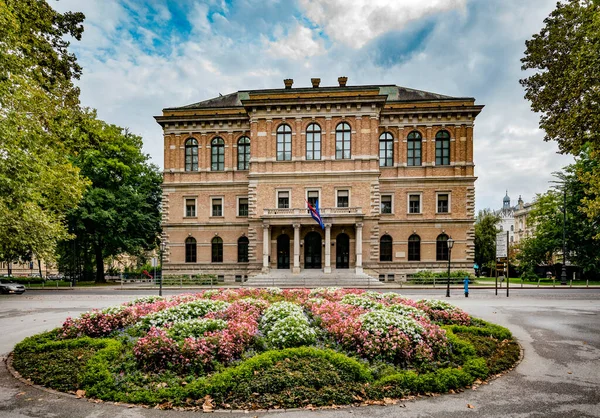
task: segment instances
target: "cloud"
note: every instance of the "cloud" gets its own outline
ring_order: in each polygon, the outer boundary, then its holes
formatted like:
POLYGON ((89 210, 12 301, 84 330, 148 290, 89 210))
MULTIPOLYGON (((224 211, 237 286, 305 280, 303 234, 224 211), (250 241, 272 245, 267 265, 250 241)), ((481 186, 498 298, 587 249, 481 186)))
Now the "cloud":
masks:
POLYGON ((305 59, 317 55, 325 54, 324 40, 320 39, 314 40, 312 30, 301 25, 297 24, 287 37, 282 38, 272 42, 266 41, 266 46, 267 52, 276 58, 287 58, 295 61, 305 59))
POLYGON ((305 10, 307 18, 324 28, 329 37, 347 46, 355 48, 360 48, 373 39, 387 32, 402 30, 406 24, 437 13, 464 8, 466 0, 404 0, 400 1, 378 0, 355 0, 351 1, 341 0, 300 0, 301 7, 305 10))
POLYGON ((524 77, 519 62, 525 48, 524 41, 541 28, 543 20, 555 6, 555 0, 540 0, 534 3, 520 0, 451 0, 354 1, 331 0, 299 2, 252 0, 170 2, 166 0, 63 0, 50 4, 60 10, 82 10, 86 15, 84 39, 71 45, 85 71, 80 82, 82 104, 96 108, 101 119, 129 128, 144 138, 144 149, 160 167, 163 161, 162 131, 151 117, 161 113, 161 108, 187 104, 239 90, 283 87, 283 78, 293 78, 296 86, 310 86, 310 77, 321 77, 323 86, 337 85, 337 76, 348 75, 349 85, 370 84, 394 84, 456 96, 471 96, 486 106, 475 122, 476 209, 500 207, 506 188, 514 201, 520 193, 529 202, 536 193, 546 191, 553 172, 570 163, 573 158, 557 154, 557 145, 543 141, 543 133, 538 128, 538 115, 531 112, 518 79, 524 77))

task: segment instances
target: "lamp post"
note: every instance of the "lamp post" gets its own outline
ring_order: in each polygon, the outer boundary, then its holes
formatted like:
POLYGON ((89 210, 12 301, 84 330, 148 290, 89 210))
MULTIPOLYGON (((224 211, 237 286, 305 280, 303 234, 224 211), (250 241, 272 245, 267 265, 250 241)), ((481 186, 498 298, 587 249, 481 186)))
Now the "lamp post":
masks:
POLYGON ((450 297, 450 273, 451 253, 454 242, 453 238, 448 238, 447 242, 448 252, 448 271, 447 284, 447 288, 446 297, 450 297))
POLYGON ((567 285, 566 260, 567 262, 566 249, 566 186, 563 182, 563 234, 562 247, 563 259, 561 275, 561 285, 567 285))
POLYGON ((166 249, 166 243, 163 241, 161 241, 160 246, 160 271, 159 292, 159 296, 162 296, 162 292, 163 276, 164 272, 163 265, 163 254, 166 249))

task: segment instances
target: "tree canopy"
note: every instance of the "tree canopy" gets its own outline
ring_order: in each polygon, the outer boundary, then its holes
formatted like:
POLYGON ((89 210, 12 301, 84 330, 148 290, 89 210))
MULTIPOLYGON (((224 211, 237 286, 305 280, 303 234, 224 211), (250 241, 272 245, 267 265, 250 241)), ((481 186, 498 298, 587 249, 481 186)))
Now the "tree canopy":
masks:
POLYGON ((77 204, 88 182, 70 160, 70 156, 83 145, 81 139, 74 131, 75 121, 80 118, 78 90, 73 84, 73 78, 78 78, 81 71, 74 58, 67 50, 69 43, 62 38, 67 35, 79 40, 83 31, 83 13, 57 13, 43 0, 0 0, 0 259, 9 262, 33 257, 43 258, 52 257, 57 241, 68 236, 64 221, 66 212, 77 204))
POLYGON ((500 230, 496 227, 500 221, 500 217, 488 209, 485 209, 478 212, 475 224, 475 262, 481 267, 486 266, 490 267, 495 263, 496 249, 496 235, 500 230))
POLYGON ((591 218, 585 214, 581 207, 581 203, 586 197, 586 186, 579 178, 581 173, 588 173, 596 168, 597 162, 586 157, 586 152, 573 164, 565 167, 564 171, 555 174, 559 182, 557 187, 537 196, 534 207, 530 213, 528 221, 535 227, 535 235, 522 243, 517 258, 523 271, 540 264, 552 264, 554 254, 562 254, 563 224, 566 231, 566 248, 567 260, 572 264, 579 266, 588 277, 598 277, 600 270, 600 244, 596 238, 600 231, 600 217, 591 218), (563 220, 563 208, 566 208, 566 225, 563 220))
POLYGON ((526 43, 525 57, 521 60, 523 70, 534 69, 535 73, 520 81, 526 90, 525 98, 531 102, 532 111, 540 112, 540 128, 546 132, 545 140, 557 141, 562 152, 577 154, 585 143, 590 142, 600 144, 600 114, 597 109, 600 104, 600 4, 590 0, 570 0, 564 3, 558 2, 555 10, 544 21, 545 26, 526 43))
MULTIPOLYGON (((584 153, 583 157, 600 163, 600 0, 570 0, 557 3, 557 7, 544 21, 544 26, 538 34, 534 34, 531 40, 526 41, 525 55, 521 60, 523 70, 535 70, 533 74, 526 78, 520 80, 526 91, 525 98, 530 101, 532 110, 540 113, 540 128, 545 131, 545 141, 557 141, 561 152, 579 156, 584 153)), ((582 183, 585 196, 581 201, 582 209, 591 220, 600 216, 600 164, 595 164, 588 170, 577 174, 582 183)))
MULTIPOLYGON (((78 206, 69 213, 69 223, 71 232, 77 236, 78 249, 84 254, 93 255, 96 268, 96 281, 104 281, 104 258, 124 253, 137 254, 144 250, 155 248, 160 231, 160 206, 162 177, 157 167, 148 163, 148 156, 141 152, 142 139, 122 128, 92 119, 85 128, 89 137, 96 138, 97 145, 80 152, 74 162, 91 182, 91 187, 87 190, 78 206)), ((72 252, 72 247, 66 246, 72 252)))

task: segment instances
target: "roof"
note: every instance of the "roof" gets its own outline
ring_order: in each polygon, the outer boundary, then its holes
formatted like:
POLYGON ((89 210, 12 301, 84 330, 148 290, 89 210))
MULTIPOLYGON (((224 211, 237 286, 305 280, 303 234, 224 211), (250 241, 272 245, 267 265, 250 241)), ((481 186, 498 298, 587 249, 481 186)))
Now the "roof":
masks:
POLYGON ((166 110, 200 109, 242 107, 243 105, 242 101, 249 99, 252 94, 278 94, 324 92, 347 92, 379 89, 379 94, 383 95, 387 95, 387 102, 394 102, 432 101, 449 100, 474 100, 473 98, 457 97, 448 96, 430 92, 393 85, 363 85, 365 86, 325 87, 312 88, 310 87, 285 89, 272 89, 240 91, 179 107, 166 108, 166 110))

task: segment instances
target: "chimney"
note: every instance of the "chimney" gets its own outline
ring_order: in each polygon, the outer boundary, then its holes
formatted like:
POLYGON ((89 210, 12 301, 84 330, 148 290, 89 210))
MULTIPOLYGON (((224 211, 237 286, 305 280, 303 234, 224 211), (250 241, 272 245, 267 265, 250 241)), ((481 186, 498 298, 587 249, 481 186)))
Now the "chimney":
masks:
POLYGON ((311 78, 312 87, 314 88, 318 88, 320 84, 321 79, 319 78, 311 78))
POLYGON ((338 82, 340 87, 345 87, 348 79, 349 78, 344 76, 342 77, 338 77, 338 82))
POLYGON ((286 89, 291 89, 293 84, 293 79, 284 79, 285 90, 286 89))

